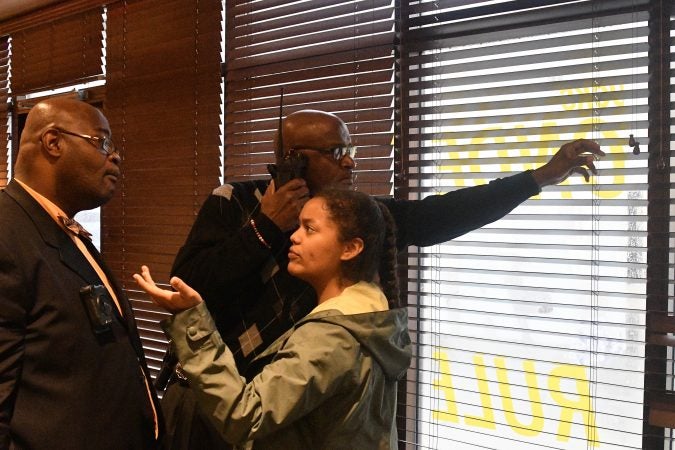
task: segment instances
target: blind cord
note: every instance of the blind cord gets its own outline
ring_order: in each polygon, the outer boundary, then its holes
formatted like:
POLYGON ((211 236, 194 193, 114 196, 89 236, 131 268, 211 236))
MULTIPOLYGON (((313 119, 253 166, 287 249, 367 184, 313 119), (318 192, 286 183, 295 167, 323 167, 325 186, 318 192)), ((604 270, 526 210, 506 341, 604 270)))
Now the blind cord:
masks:
MULTIPOLYGON (((596 429, 594 421, 597 390, 598 336, 599 306, 599 250, 600 246, 599 225, 600 217, 599 213, 600 205, 599 187, 597 177, 591 172, 591 202, 592 206, 591 217, 592 233, 591 256, 590 326, 589 341, 589 386, 588 407, 589 420, 586 426, 590 428, 587 433, 587 449, 589 450, 597 446, 596 429)), ((592 72, 592 102, 591 107, 592 139, 598 142, 599 114, 600 116, 598 91, 599 85, 598 75, 599 70, 598 49, 600 36, 597 13, 597 2, 593 1, 592 6, 593 11, 592 18, 592 62, 591 66, 592 72)))

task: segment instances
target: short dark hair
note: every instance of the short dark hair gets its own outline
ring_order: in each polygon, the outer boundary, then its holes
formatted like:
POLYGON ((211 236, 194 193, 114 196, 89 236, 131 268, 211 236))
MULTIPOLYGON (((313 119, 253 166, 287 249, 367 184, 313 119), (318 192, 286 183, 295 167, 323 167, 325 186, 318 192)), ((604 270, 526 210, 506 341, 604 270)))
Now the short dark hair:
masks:
POLYGON ((339 237, 344 242, 358 237, 363 240, 364 247, 361 253, 354 258, 342 264, 342 275, 353 282, 364 281, 371 282, 375 280, 375 274, 379 275, 379 283, 389 303, 390 308, 399 307, 399 290, 396 263, 397 255, 394 220, 385 205, 375 200, 365 193, 341 189, 327 188, 317 193, 314 197, 324 199, 330 218, 337 224, 339 237))

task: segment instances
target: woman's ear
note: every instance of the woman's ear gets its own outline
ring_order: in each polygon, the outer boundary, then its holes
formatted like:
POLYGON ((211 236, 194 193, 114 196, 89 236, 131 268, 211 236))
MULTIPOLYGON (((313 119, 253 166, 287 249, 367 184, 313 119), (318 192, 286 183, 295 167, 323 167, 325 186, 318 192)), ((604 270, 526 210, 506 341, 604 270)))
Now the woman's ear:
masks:
POLYGON ((361 253, 364 247, 364 241, 360 238, 354 238, 344 243, 343 251, 341 257, 341 261, 346 261, 350 260, 354 258, 361 253))

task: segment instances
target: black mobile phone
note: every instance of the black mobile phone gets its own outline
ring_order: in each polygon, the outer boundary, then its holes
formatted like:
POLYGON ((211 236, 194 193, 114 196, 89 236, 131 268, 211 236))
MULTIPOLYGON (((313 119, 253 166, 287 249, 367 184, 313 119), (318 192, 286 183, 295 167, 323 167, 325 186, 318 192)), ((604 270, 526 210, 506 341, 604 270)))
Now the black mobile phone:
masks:
POLYGON ((88 285, 80 288, 80 296, 82 300, 93 330, 97 335, 111 330, 113 317, 112 302, 106 288, 102 285, 88 285))

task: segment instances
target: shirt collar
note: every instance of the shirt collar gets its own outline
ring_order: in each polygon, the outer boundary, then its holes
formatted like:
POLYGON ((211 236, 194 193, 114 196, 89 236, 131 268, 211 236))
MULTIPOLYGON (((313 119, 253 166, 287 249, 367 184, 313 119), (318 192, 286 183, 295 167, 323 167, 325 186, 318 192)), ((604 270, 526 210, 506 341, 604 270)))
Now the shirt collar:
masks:
POLYGON ((68 217, 64 211, 51 201, 33 189, 25 183, 18 179, 17 177, 12 178, 33 197, 43 208, 49 215, 59 226, 65 230, 65 227, 62 223, 58 218, 59 216, 68 217))

